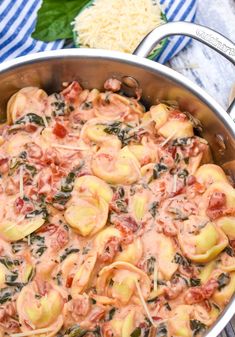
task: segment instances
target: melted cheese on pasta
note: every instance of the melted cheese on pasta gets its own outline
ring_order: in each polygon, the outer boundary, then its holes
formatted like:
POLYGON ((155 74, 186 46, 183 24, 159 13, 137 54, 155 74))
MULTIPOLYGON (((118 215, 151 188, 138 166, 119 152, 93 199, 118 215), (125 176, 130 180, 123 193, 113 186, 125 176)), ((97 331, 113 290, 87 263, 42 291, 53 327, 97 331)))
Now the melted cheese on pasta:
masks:
POLYGON ((147 113, 136 98, 121 96, 116 92, 120 86, 116 79, 109 79, 109 91, 85 90, 75 81, 61 92, 49 96, 39 88, 25 88, 16 93, 7 106, 8 125, 1 126, 0 167, 0 332, 13 337, 35 336, 52 337, 57 335, 80 336, 128 337, 140 332, 145 336, 152 334, 183 337, 200 336, 215 321, 231 298, 235 289, 235 191, 228 178, 220 167, 211 163, 209 146, 205 140, 194 135, 194 126, 190 118, 175 106, 160 104, 152 106, 147 113))
POLYGON ((128 53, 132 53, 144 37, 155 28, 162 23, 160 8, 156 2, 151 0, 131 0, 127 1, 123 0, 95 0, 93 5, 85 9, 75 18, 74 27, 77 34, 77 43, 83 47, 107 49, 120 51, 128 53))

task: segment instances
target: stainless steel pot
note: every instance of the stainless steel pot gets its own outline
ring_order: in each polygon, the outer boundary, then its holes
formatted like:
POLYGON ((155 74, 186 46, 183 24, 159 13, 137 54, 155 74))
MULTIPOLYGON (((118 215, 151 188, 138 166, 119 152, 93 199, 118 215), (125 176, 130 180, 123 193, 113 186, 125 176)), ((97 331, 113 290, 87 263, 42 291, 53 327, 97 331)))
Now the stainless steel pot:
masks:
MULTIPOLYGON (((101 50, 75 49, 68 49, 31 55, 0 64, 0 118, 5 118, 6 104, 11 95, 21 88, 28 86, 38 86, 50 93, 61 89, 61 82, 77 80, 86 88, 102 88, 104 81, 112 76, 122 80, 128 76, 136 79, 143 91, 143 98, 146 105, 153 105, 157 99, 177 100, 182 110, 186 110, 201 121, 203 126, 203 136, 208 140, 213 152, 215 162, 221 165, 229 172, 231 176, 235 178, 235 125, 231 117, 235 118, 235 100, 226 112, 211 96, 183 76, 165 66, 143 58, 147 55, 160 40, 171 35, 186 35, 194 38, 206 44, 216 50, 229 60, 235 65, 235 45, 223 36, 205 27, 189 23, 178 22, 174 23, 168 23, 156 29, 147 36, 138 47, 133 55, 101 50)), ((233 297, 226 309, 217 321, 206 334, 207 337, 214 337, 219 334, 235 313, 235 297, 233 297)))

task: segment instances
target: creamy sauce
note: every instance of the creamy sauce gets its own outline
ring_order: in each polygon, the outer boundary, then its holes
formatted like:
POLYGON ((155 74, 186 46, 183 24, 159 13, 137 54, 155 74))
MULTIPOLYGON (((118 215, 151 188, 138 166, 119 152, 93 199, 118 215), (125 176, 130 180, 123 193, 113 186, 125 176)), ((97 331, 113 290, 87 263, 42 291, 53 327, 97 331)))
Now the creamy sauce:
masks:
POLYGON ((211 163, 209 146, 205 140, 194 135, 194 121, 176 107, 158 104, 146 112, 138 99, 125 97, 116 92, 121 89, 117 80, 108 79, 108 91, 101 93, 97 90, 83 90, 77 82, 73 82, 60 93, 49 96, 39 88, 23 88, 10 99, 7 110, 8 124, 1 127, 0 149, 0 330, 2 335, 23 336, 101 336, 108 337, 171 336, 188 337, 202 334, 218 317, 234 293, 235 285, 235 207, 235 191, 221 168, 211 163))

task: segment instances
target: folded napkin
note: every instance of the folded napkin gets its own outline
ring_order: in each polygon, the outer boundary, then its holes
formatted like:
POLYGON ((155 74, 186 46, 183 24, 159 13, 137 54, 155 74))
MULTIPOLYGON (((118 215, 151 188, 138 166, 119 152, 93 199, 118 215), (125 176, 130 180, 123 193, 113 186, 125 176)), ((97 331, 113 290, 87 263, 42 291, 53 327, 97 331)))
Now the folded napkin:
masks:
MULTIPOLYGON (((61 49, 64 45, 64 40, 58 40, 54 42, 46 43, 32 39, 31 34, 34 30, 37 12, 40 7, 42 0, 0 0, 0 62, 25 55, 44 51, 61 49)), ((160 3, 167 17, 168 21, 194 21, 196 10, 196 0, 159 0, 160 3)), ((169 39, 162 53, 157 59, 158 62, 164 63, 179 52, 183 48, 187 45, 190 39, 183 37, 173 37, 175 38, 169 39)))

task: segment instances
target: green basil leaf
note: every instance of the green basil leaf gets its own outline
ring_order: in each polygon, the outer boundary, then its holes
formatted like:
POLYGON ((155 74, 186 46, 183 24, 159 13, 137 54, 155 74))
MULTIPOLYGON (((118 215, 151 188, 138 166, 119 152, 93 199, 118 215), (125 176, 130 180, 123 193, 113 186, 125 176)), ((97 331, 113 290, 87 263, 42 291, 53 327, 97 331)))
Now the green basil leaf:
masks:
POLYGON ((135 330, 129 335, 132 337, 139 337, 141 334, 141 329, 142 328, 139 327, 135 328, 135 330))
POLYGON ((60 257, 60 262, 64 261, 68 255, 79 252, 79 249, 75 248, 66 248, 64 252, 60 257))
POLYGON ((73 38, 73 36, 71 23, 79 12, 90 0, 44 0, 40 9, 37 14, 37 22, 36 27, 32 35, 33 39, 41 40, 47 42, 53 41, 59 39, 73 38))

